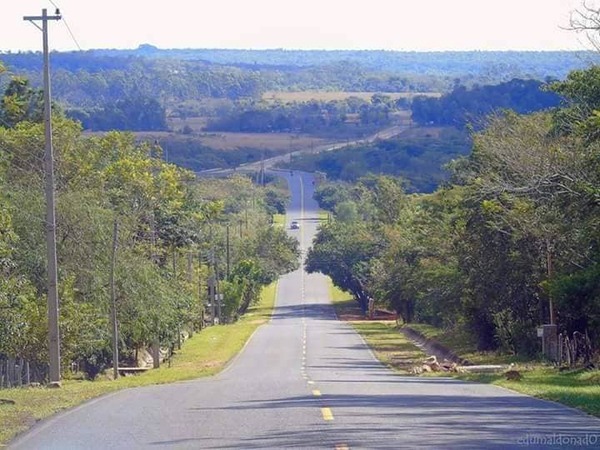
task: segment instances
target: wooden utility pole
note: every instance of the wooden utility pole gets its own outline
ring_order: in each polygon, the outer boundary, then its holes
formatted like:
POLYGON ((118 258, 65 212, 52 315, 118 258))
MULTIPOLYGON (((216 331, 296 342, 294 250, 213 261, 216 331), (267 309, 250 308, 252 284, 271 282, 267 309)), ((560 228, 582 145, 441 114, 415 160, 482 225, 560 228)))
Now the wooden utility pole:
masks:
MULTIPOLYGON (((553 275, 553 258, 552 256, 553 250, 550 239, 547 239, 546 243, 547 269, 547 273, 548 281, 552 281, 553 275)), ((549 317, 551 325, 555 325, 555 316, 552 295, 549 291, 548 295, 549 305, 549 317)))
POLYGON ((118 326, 117 315, 116 296, 115 273, 118 243, 118 221, 115 216, 113 227, 113 238, 111 258, 110 271, 111 314, 112 332, 113 374, 115 380, 119 378, 118 364, 119 362, 118 339, 118 326))
POLYGON ((228 278, 230 275, 230 226, 228 223, 226 226, 226 274, 228 278))
POLYGON ((45 156, 44 161, 45 183, 46 211, 47 272, 48 280, 47 306, 48 310, 49 371, 49 386, 59 387, 61 378, 60 361, 59 311, 56 241, 55 198, 54 161, 52 138, 50 75, 49 66, 48 21, 52 20, 57 21, 62 19, 58 8, 55 15, 49 16, 46 9, 42 9, 42 16, 24 16, 23 20, 31 22, 42 31, 43 39, 43 51, 44 111, 45 139, 45 156), (41 28, 36 22, 42 22, 41 28))

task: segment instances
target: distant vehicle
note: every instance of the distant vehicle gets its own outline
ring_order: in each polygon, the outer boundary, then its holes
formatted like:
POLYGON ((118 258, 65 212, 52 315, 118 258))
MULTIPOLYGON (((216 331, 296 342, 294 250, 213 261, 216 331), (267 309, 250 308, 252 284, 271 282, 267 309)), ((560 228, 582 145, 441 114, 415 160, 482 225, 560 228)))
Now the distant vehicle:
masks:
POLYGON ((297 221, 292 221, 290 225, 290 229, 299 229, 300 227, 299 222, 297 221))

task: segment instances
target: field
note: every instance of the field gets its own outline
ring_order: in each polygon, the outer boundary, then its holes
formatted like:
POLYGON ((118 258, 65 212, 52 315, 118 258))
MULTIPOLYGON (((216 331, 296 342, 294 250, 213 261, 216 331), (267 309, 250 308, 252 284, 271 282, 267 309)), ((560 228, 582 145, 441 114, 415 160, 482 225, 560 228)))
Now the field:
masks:
MULTIPOLYGON (((170 140, 185 141, 192 140, 212 149, 225 151, 250 148, 255 149, 263 149, 283 153, 316 147, 332 142, 332 140, 294 133, 231 133, 227 132, 205 133, 197 133, 185 135, 179 133, 165 132, 133 132, 137 139, 148 141, 158 141, 159 145, 162 141, 170 140)), ((86 135, 100 135, 105 132, 85 132, 86 135)))
POLYGON ((202 144, 217 150, 230 150, 242 148, 252 148, 286 152, 299 150, 322 145, 328 142, 324 139, 309 136, 290 133, 204 133, 194 136, 194 139, 198 139, 202 144))
MULTIPOLYGON (((294 92, 268 91, 263 94, 262 99, 266 101, 299 102, 305 102, 313 100, 322 101, 330 101, 343 100, 352 97, 357 97, 366 100, 370 100, 372 96, 377 93, 371 92, 355 92, 333 91, 308 91, 294 92)), ((380 94, 388 96, 395 100, 401 98, 405 98, 409 99, 418 96, 425 96, 438 97, 442 94, 433 92, 411 93, 385 92, 379 93, 380 94)))

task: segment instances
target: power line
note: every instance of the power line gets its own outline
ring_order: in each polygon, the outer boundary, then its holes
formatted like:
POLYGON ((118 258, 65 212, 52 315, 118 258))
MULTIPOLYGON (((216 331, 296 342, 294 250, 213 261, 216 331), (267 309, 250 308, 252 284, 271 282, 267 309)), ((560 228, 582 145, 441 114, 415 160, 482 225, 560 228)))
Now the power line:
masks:
MULTIPOLYGON (((64 15, 64 14, 61 13, 62 19, 62 21, 67 29, 68 32, 71 38, 79 50, 80 51, 82 51, 82 49, 74 35, 64 15)), ((53 0, 49 0, 50 3, 55 7, 57 11, 60 11, 60 9, 57 5, 53 0)))
POLYGON ((65 25, 72 39, 76 45, 80 52, 82 49, 70 28, 67 21, 63 15, 63 22, 65 25))

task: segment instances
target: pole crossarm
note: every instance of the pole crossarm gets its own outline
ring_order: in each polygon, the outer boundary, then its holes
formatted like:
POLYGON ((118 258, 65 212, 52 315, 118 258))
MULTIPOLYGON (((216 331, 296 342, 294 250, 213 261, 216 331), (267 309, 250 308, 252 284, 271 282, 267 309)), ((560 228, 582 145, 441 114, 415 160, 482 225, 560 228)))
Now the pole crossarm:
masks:
POLYGON ((59 15, 55 15, 49 16, 50 15, 45 16, 41 15, 43 16, 25 16, 24 15, 23 20, 28 21, 35 22, 33 21, 52 20, 61 20, 63 16, 59 15))

